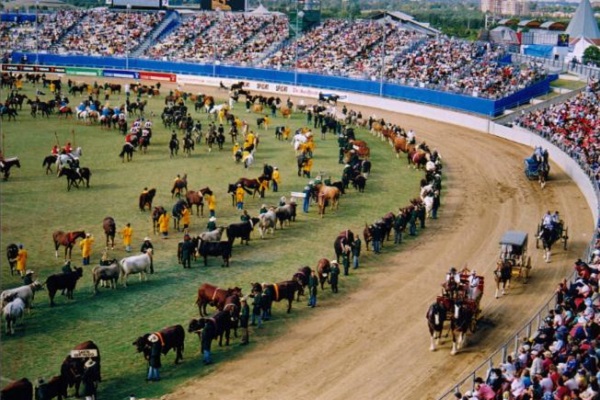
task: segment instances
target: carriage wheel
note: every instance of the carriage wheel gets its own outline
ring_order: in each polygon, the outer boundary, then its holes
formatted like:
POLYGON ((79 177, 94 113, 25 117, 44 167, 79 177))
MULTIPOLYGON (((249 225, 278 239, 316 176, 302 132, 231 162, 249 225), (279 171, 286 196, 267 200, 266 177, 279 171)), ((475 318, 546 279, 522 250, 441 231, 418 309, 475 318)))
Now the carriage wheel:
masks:
POLYGON ((472 333, 475 333, 477 329, 477 323, 479 319, 480 313, 480 311, 478 307, 471 321, 470 329, 472 333))
POLYGON ((568 228, 564 228, 563 234, 562 239, 563 237, 563 250, 567 251, 568 233, 568 228))
POLYGON ((531 257, 529 256, 528 255, 524 270, 524 284, 527 284, 529 276, 529 271, 531 270, 532 266, 531 261, 531 257))

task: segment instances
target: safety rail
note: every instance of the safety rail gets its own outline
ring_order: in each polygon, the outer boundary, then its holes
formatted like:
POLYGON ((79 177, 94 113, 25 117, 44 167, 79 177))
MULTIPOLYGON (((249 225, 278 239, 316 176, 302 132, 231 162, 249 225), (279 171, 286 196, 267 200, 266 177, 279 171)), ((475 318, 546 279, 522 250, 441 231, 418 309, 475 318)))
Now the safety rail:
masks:
MULTIPOLYGON (((513 354, 517 354, 519 348, 523 342, 523 338, 530 338, 536 334, 550 310, 555 308, 556 304, 556 297, 554 291, 550 298, 528 322, 513 335, 484 361, 440 396, 437 400, 455 399, 455 392, 465 393, 466 390, 474 390, 475 386, 475 378, 480 377, 487 378, 489 371, 493 368, 499 368, 501 364, 506 362, 508 355, 513 354)), ((576 160, 580 168, 586 173, 593 185, 596 197, 600 202, 600 190, 593 173, 582 161, 569 152, 563 147, 559 146, 563 152, 576 160)), ((590 260, 596 243, 596 231, 592 232, 592 238, 583 255, 583 259, 590 260)), ((565 279, 574 279, 576 273, 574 272, 565 279)))

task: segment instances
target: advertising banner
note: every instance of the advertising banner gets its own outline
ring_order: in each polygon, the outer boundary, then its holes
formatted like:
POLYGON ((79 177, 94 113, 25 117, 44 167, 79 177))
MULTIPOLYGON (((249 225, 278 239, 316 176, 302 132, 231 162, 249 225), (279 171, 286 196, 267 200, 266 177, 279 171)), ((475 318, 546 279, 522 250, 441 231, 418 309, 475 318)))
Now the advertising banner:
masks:
POLYGON ((149 80, 156 80, 161 81, 176 82, 177 80, 177 75, 175 74, 166 73, 152 72, 141 72, 139 73, 139 77, 140 79, 149 80))
POLYGON ((103 70, 102 71, 102 76, 106 77, 125 78, 139 79, 140 75, 140 73, 138 72, 126 70, 121 70, 105 69, 103 70))
POLYGON ((66 74, 70 75, 87 76, 102 76, 102 73, 100 69, 90 68, 85 68, 67 67, 66 70, 66 74))

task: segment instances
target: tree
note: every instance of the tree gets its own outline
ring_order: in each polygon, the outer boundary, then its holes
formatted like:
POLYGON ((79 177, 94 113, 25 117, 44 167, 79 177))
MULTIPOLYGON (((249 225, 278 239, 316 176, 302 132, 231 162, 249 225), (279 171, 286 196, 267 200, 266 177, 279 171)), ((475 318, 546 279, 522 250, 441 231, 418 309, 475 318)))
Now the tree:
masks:
POLYGON ((586 48, 583 54, 583 63, 586 64, 592 63, 596 66, 600 66, 600 48, 596 46, 588 46, 590 47, 586 48))

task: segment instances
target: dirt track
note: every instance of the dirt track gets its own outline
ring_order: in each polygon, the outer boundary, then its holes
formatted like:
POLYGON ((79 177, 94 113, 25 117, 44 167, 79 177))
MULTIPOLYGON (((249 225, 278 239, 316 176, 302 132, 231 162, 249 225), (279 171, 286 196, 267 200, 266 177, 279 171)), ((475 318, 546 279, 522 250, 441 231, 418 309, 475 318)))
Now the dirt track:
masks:
POLYGON ((594 227, 590 211, 579 190, 556 165, 552 165, 551 180, 543 192, 536 183, 527 181, 522 172, 522 161, 532 150, 494 137, 430 121, 387 113, 383 117, 416 131, 418 140, 425 140, 443 156, 446 179, 439 221, 431 222, 418 241, 396 252, 390 244, 376 260, 372 254, 363 256, 370 266, 357 272, 366 276, 365 285, 357 292, 344 294, 342 281, 339 301, 319 305, 312 316, 290 326, 288 334, 264 344, 253 344, 236 360, 220 363, 213 374, 185 384, 165 399, 231 398, 260 399, 434 399, 455 381, 477 365, 522 325, 548 298, 556 283, 570 271, 572 262, 582 254, 594 227), (450 345, 447 340, 436 352, 429 352, 429 338, 424 316, 428 306, 439 292, 445 272, 452 265, 460 267, 465 264, 484 275, 487 283, 482 303, 483 314, 494 326, 487 325, 469 338, 467 347, 456 356, 450 356, 450 345), (529 252, 534 266, 530 283, 515 282, 508 296, 494 300, 492 271, 498 252, 498 240, 504 231, 511 229, 530 232, 529 252), (551 264, 546 264, 531 238, 539 220, 546 210, 560 210, 568 226, 570 238, 568 252, 556 247, 551 264))

